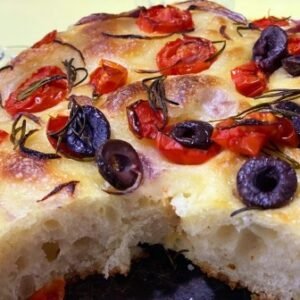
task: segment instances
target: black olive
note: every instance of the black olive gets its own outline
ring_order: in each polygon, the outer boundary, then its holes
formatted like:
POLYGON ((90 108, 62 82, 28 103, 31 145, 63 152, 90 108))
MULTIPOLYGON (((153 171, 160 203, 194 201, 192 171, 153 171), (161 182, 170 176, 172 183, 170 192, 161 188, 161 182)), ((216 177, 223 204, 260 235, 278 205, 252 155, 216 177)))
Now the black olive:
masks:
POLYGON ((297 103, 290 101, 286 100, 288 101, 282 101, 277 104, 276 104, 275 108, 276 108, 283 111, 292 112, 297 114, 299 115, 288 115, 287 113, 286 117, 288 117, 292 122, 294 127, 297 134, 300 135, 300 105, 297 104, 297 103))
POLYGON ((213 131, 213 127, 209 123, 201 121, 183 121, 185 122, 178 123, 171 129, 170 135, 178 142, 183 145, 187 147, 193 148, 208 149, 211 145, 211 136, 213 131))
POLYGON ((294 55, 296 56, 291 56, 284 59, 282 61, 283 68, 291 75, 294 76, 299 76, 300 74, 300 55, 294 55))
POLYGON ((281 207, 289 202, 295 193, 297 188, 297 178, 295 170, 286 162, 276 158, 265 156, 258 157, 249 159, 240 169, 237 176, 237 187, 239 195, 247 207, 259 207, 265 209, 281 207))
POLYGON ((118 190, 125 190, 132 189, 129 191, 132 191, 138 187, 142 180, 143 174, 143 168, 139 156, 134 148, 128 143, 122 140, 113 139, 109 140, 100 146, 96 153, 96 160, 100 174, 103 176, 105 180, 118 190))
POLYGON ((278 26, 270 26, 262 31, 261 35, 254 45, 253 50, 253 58, 258 64, 261 69, 267 73, 271 73, 278 69, 281 65, 281 61, 287 54, 287 44, 288 40, 286 32, 278 26))
POLYGON ((74 118, 68 127, 68 129, 64 138, 64 142, 71 151, 75 153, 81 157, 95 157, 95 152, 100 146, 103 143, 110 138, 110 126, 108 121, 104 115, 101 111, 94 107, 89 105, 84 105, 86 106, 77 107, 75 111, 71 111, 70 119, 74 118))

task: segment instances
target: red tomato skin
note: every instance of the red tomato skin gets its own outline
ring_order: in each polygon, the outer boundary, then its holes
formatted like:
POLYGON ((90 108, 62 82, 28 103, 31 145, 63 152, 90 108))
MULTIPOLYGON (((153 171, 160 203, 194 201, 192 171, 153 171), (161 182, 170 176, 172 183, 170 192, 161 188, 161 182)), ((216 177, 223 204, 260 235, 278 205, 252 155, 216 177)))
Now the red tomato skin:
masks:
POLYGON ((258 67, 255 62, 251 62, 237 67, 231 71, 231 77, 234 83, 237 90, 243 95, 247 97, 255 97, 260 95, 266 90, 267 86, 267 77, 258 67))
POLYGON ((266 124, 260 125, 245 125, 235 126, 235 121, 232 119, 225 120, 218 124, 215 128, 212 135, 212 140, 224 148, 236 153, 248 156, 255 156, 259 154, 264 146, 271 141, 282 146, 297 147, 299 144, 299 139, 291 121, 289 119, 282 117, 278 117, 271 113, 259 112, 250 114, 244 119, 252 119, 264 122, 266 124))
POLYGON ((296 132, 292 122, 288 119, 283 117, 279 118, 276 125, 276 130, 274 130, 274 134, 271 138, 271 140, 275 143, 286 146, 296 148, 299 144, 299 137, 296 132))
POLYGON ((300 55, 300 37, 293 36, 288 38, 288 51, 289 55, 300 55))
POLYGON ((288 26, 289 24, 289 20, 286 18, 278 18, 274 16, 268 16, 270 17, 265 17, 254 21, 250 23, 255 27, 260 29, 264 29, 272 25, 276 25, 282 27, 288 26))
POLYGON ((222 148, 227 149, 235 153, 248 156, 254 156, 258 155, 263 147, 267 143, 267 138, 266 134, 260 132, 250 131, 249 133, 249 128, 246 126, 241 126, 228 129, 223 129, 215 128, 212 135, 212 141, 221 146, 222 148))
POLYGON ((6 140, 8 138, 9 134, 5 131, 0 129, 0 144, 6 140))
POLYGON ((39 112, 52 107, 64 100, 67 95, 68 91, 68 85, 66 79, 62 79, 50 82, 41 87, 37 89, 30 95, 25 99, 20 101, 17 99, 18 95, 32 84, 36 82, 49 76, 61 75, 65 75, 59 67, 53 66, 44 66, 31 75, 31 77, 23 82, 15 91, 11 93, 5 103, 4 108, 10 115, 14 116, 19 113, 24 112, 34 113, 35 112, 39 112))
POLYGON ((47 284, 42 288, 33 294, 29 299, 30 300, 64 300, 65 292, 65 280, 63 279, 57 279, 52 282, 48 284, 47 284))
POLYGON ((58 143, 57 139, 50 135, 54 133, 55 133, 64 128, 64 127, 67 123, 69 121, 69 117, 67 116, 58 115, 57 117, 50 117, 47 124, 47 130, 46 128, 47 133, 47 137, 50 143, 55 150, 57 147, 57 143, 58 143))
POLYGON ((158 130, 162 128, 164 124, 164 118, 162 113, 160 110, 154 111, 149 104, 149 102, 144 100, 140 100, 127 107, 127 114, 129 127, 132 132, 139 138, 144 138, 155 139, 157 134, 158 130))
POLYGON ((136 22, 137 26, 143 31, 149 33, 171 33, 194 30, 194 26, 191 14, 188 10, 181 10, 178 8, 170 6, 157 5, 152 7, 148 9, 142 10, 136 22))
POLYGON ((39 48, 44 45, 46 44, 50 44, 51 43, 56 39, 57 35, 57 30, 54 30, 52 31, 47 34, 40 40, 34 44, 31 48, 39 48))
POLYGON ((127 80, 128 74, 127 69, 119 64, 106 60, 101 60, 100 65, 97 69, 94 70, 90 76, 90 83, 94 86, 96 94, 100 95, 105 94, 112 92, 125 85, 127 80))
POLYGON ((220 152, 220 148, 218 145, 214 144, 207 150, 187 148, 183 146, 179 143, 167 135, 161 132, 158 132, 156 138, 156 147, 165 158, 171 162, 178 164, 187 165, 195 165, 204 163, 210 159, 215 156, 220 152))
POLYGON ((206 39, 202 38, 184 36, 184 38, 169 42, 160 50, 156 57, 156 62, 158 67, 160 71, 163 75, 181 75, 194 73, 198 73, 209 68, 214 61, 214 59, 210 60, 211 57, 216 53, 216 49, 212 42, 206 39))

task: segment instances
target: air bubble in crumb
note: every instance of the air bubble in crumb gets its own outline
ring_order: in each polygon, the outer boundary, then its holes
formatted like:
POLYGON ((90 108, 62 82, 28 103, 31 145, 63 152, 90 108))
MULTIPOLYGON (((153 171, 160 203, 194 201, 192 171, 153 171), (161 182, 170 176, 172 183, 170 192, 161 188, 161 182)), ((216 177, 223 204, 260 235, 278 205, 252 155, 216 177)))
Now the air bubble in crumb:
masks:
MULTIPOLYGON (((195 268, 192 264, 188 264, 187 267, 189 271, 193 271, 195 268)), ((191 300, 193 298, 189 299, 191 300)))

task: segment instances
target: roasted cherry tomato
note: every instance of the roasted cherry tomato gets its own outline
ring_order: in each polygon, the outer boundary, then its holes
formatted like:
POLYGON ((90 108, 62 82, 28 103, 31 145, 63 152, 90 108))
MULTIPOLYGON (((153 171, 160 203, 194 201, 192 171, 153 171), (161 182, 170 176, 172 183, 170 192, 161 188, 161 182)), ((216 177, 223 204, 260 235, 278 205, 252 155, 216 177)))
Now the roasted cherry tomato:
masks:
POLYGON ((114 91, 126 84, 128 73, 126 68, 116 63, 106 60, 101 60, 100 65, 90 76, 90 83, 95 87, 95 93, 99 95, 109 93, 114 91))
POLYGON ((72 152, 69 148, 64 142, 65 141, 58 141, 58 139, 51 135, 54 133, 57 133, 65 127, 69 120, 69 116, 58 115, 57 117, 50 117, 47 126, 47 137, 49 141, 53 148, 58 150, 58 142, 60 142, 59 145, 59 151, 69 157, 76 157, 76 153, 72 152))
POLYGON ((35 43, 31 48, 38 48, 42 46, 43 45, 52 43, 56 38, 57 34, 57 30, 53 30, 55 31, 50 32, 44 36, 41 40, 35 43))
POLYGON ((61 69, 55 66, 46 66, 39 69, 26 80, 13 92, 9 96, 4 105, 5 110, 11 115, 15 115, 21 112, 39 112, 54 106, 63 100, 64 100, 68 92, 68 86, 66 76, 61 69))
POLYGON ((249 156, 254 156, 258 155, 263 147, 267 143, 267 138, 266 134, 252 130, 251 130, 250 126, 239 126, 226 129, 221 129, 217 127, 214 131, 212 136, 212 140, 224 148, 236 153, 249 156))
POLYGON ((139 16, 137 20, 137 24, 139 28, 143 31, 150 33, 156 32, 159 33, 170 33, 186 31, 193 30, 194 26, 191 14, 188 10, 181 10, 178 8, 171 6, 164 7, 163 5, 158 5, 141 11, 139 16))
POLYGON ((188 148, 183 146, 172 138, 162 132, 158 132, 156 138, 156 145, 161 154, 165 157, 170 161, 174 163, 179 164, 190 165, 201 164, 205 162, 219 153, 220 149, 218 145, 213 143, 207 150, 198 149, 194 148, 188 148))
POLYGON ((63 300, 65 295, 65 280, 63 279, 56 279, 51 283, 47 284, 42 288, 33 294, 29 299, 30 300, 63 300))
POLYGON ((255 113, 249 115, 244 119, 240 121, 236 121, 232 118, 221 122, 215 128, 212 136, 212 140, 224 148, 236 153, 249 156, 254 156, 258 155, 266 144, 271 141, 278 144, 294 147, 297 147, 299 141, 296 133, 291 121, 283 117, 278 117, 270 113, 255 113))
POLYGON ((251 62, 237 67, 231 71, 231 76, 237 90, 243 95, 249 97, 253 97, 261 95, 265 91, 267 87, 267 78, 265 74, 259 69, 255 62, 251 62))
POLYGON ((0 129, 0 143, 2 143, 9 135, 7 132, 0 129))
POLYGON ((215 55, 217 51, 215 47, 212 42, 206 39, 194 37, 184 36, 184 38, 169 42, 161 49, 157 55, 156 60, 159 69, 162 74, 167 75, 179 75, 193 73, 197 73, 209 68, 213 62, 215 55))
POLYGON ((288 38, 288 53, 291 55, 300 55, 300 37, 295 36, 293 37, 294 36, 288 38))
POLYGON ((128 119, 129 127, 134 134, 139 138, 146 138, 155 139, 158 131, 160 129, 164 126, 164 117, 161 110, 154 111, 150 106, 148 101, 140 100, 127 107, 127 115, 128 119))
POLYGON ((288 26, 289 24, 289 19, 287 18, 278 18, 274 16, 268 16, 270 17, 265 17, 254 21, 250 23, 256 28, 263 29, 264 29, 269 26, 274 25, 281 27, 288 26))
POLYGON ((274 142, 283 145, 291 147, 297 147, 299 144, 299 138, 293 125, 292 121, 287 118, 283 117, 277 119, 276 130, 274 130, 274 134, 272 135, 270 139, 274 142))

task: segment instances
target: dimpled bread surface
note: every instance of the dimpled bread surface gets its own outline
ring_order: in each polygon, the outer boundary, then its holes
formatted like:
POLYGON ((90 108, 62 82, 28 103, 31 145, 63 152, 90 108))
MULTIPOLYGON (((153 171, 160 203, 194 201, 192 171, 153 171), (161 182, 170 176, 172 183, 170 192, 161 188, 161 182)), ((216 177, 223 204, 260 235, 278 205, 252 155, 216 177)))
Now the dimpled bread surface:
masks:
MULTIPOLYGON (((39 160, 20 153, 7 138, 0 146, 0 300, 25 299, 48 282, 58 277, 84 276, 96 272, 109 275, 128 272, 131 260, 139 255, 138 243, 160 243, 169 248, 179 251, 185 249, 185 255, 210 275, 226 281, 233 286, 244 286, 263 297, 278 297, 282 299, 300 299, 300 202, 298 189, 292 202, 280 209, 260 211, 254 210, 230 217, 230 213, 244 206, 236 194, 236 175, 245 158, 225 150, 204 164, 194 166, 178 165, 167 161, 149 141, 137 139, 128 128, 126 107, 137 100, 148 98, 140 80, 153 75, 136 73, 136 69, 157 70, 155 56, 167 42, 183 36, 178 33, 162 39, 147 40, 141 39, 115 39, 101 33, 146 35, 135 25, 136 19, 128 17, 111 18, 100 15, 70 27, 67 31, 58 33, 58 39, 74 46, 82 52, 84 59, 72 48, 56 43, 46 44, 39 48, 25 50, 12 61, 13 70, 8 69, 0 72, 0 91, 3 100, 41 66, 55 65, 63 69, 62 61, 73 58, 75 67, 86 67, 90 75, 102 58, 116 62, 126 67, 129 73, 127 85, 114 92, 100 97, 94 103, 106 116, 111 126, 112 138, 127 140, 137 151, 143 164, 144 179, 140 187, 132 193, 121 195, 112 195, 103 191, 106 183, 99 173, 95 162, 76 161, 65 157, 55 160, 39 160), (74 192, 68 187, 43 201, 41 199, 59 185, 76 181, 74 192)), ((191 11, 196 30, 187 35, 204 37, 213 41, 224 40, 218 29, 224 24, 231 40, 227 40, 225 49, 209 69, 198 74, 170 76, 164 81, 168 99, 178 102, 178 106, 169 106, 169 117, 174 121, 193 119, 206 121, 220 119, 233 115, 258 102, 237 93, 230 77, 230 70, 251 60, 253 45, 259 36, 259 31, 244 31, 242 37, 237 34, 235 22, 218 12, 201 10, 191 11)), ((27 141, 26 146, 46 153, 55 151, 48 142, 45 128, 49 117, 68 113, 68 102, 64 101, 54 107, 35 115, 41 118, 40 126, 28 120, 28 128, 40 130, 27 141)), ((300 84, 300 78, 292 78, 281 68, 270 77, 269 88, 297 88, 300 84)), ((72 90, 70 94, 92 97, 92 89, 87 80, 72 90)), ((1 108, 0 113, 0 129, 11 132, 12 118, 1 108)), ((175 5, 183 9, 193 4, 204 3, 210 7, 215 4, 204 1, 190 2, 175 5)), ((289 155, 299 161, 300 153, 298 149, 291 149, 289 155)))

